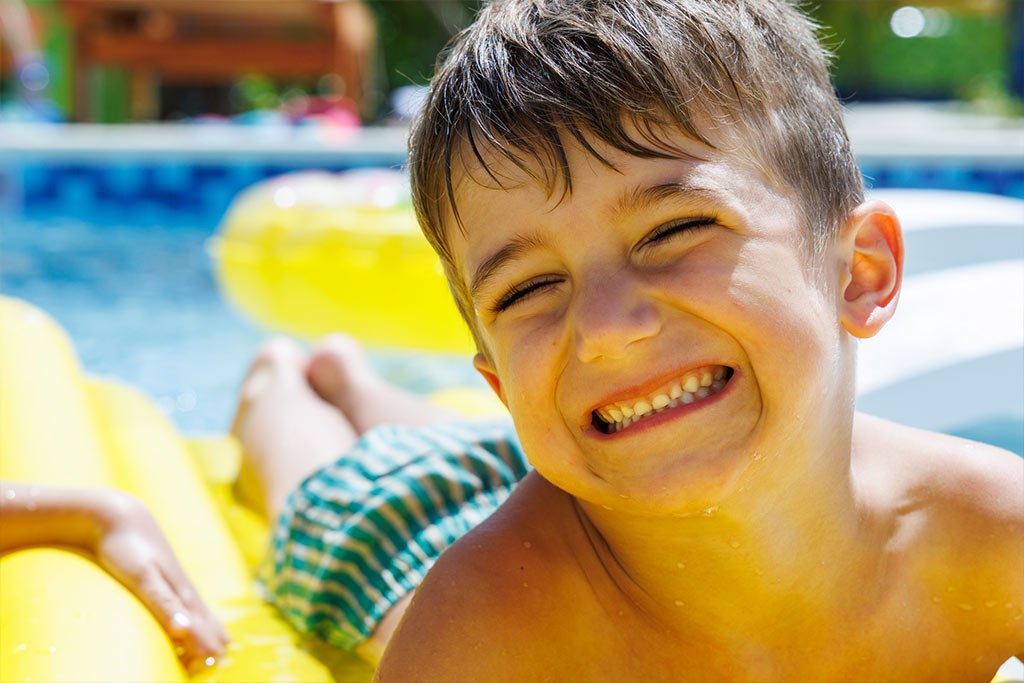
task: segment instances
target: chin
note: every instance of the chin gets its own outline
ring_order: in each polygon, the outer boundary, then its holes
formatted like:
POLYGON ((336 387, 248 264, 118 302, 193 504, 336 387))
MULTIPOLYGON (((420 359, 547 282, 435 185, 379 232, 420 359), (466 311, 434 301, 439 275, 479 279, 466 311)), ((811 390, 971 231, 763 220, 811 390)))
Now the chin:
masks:
POLYGON ((736 492, 741 481, 756 461, 748 449, 734 447, 730 448, 710 449, 702 453, 677 454, 663 460, 654 458, 646 465, 634 461, 627 472, 602 472, 587 486, 559 486, 570 494, 604 508, 631 514, 658 516, 694 516, 714 512, 726 500, 736 492))

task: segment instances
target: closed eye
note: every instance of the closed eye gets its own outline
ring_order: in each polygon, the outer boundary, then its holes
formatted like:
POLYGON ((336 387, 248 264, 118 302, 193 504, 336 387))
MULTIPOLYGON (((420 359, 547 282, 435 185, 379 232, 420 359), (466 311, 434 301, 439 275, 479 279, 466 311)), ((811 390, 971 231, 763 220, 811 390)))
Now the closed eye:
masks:
POLYGON ((653 244, 672 236, 682 233, 694 234, 710 227, 716 223, 715 219, 708 217, 700 217, 671 222, 659 227, 649 234, 641 246, 653 244))
POLYGON ((491 310, 495 313, 503 311, 551 284, 556 284, 562 280, 556 277, 547 277, 527 281, 510 287, 503 296, 501 296, 493 306, 491 310))

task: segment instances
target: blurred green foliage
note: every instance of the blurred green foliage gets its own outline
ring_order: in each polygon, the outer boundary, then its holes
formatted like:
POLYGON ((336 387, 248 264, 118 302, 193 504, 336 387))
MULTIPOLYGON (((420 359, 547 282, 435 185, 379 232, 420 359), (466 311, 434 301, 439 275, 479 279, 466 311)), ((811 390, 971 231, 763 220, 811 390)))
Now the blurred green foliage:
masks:
POLYGON ((433 71, 437 55, 441 49, 456 32, 469 24, 483 3, 481 0, 365 0, 377 20, 381 75, 388 91, 406 85, 427 83, 433 71))
POLYGON ((972 99, 1010 96, 1010 77, 1013 3, 1006 1, 972 2, 968 0, 919 3, 930 21, 919 34, 911 37, 899 37, 892 27, 893 13, 912 3, 888 0, 827 1, 809 9, 811 14, 826 28, 822 33, 825 43, 834 50, 836 57, 832 72, 837 89, 845 99, 923 98, 928 99, 972 99))

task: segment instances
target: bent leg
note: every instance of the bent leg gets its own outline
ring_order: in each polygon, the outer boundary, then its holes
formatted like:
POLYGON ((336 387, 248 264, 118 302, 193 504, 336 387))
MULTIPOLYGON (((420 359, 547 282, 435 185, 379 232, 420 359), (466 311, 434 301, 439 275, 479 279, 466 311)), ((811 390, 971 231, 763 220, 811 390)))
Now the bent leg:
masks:
MULTIPOLYGON (((279 522, 274 572, 264 583, 297 629, 305 634, 313 627, 306 621, 316 603, 319 624, 326 605, 338 604, 345 596, 333 595, 311 602, 309 608, 297 602, 288 584, 295 583, 327 593, 341 582, 319 580, 333 572, 346 576, 350 585, 365 585, 368 594, 386 589, 374 575, 350 576, 352 562, 325 558, 350 551, 369 558, 366 543, 381 531, 367 521, 378 516, 361 513, 362 495, 375 511, 393 497, 402 498, 412 487, 435 486, 435 479, 422 473, 455 474, 463 464, 461 455, 445 456, 442 446, 463 441, 465 450, 489 462, 465 473, 472 480, 454 487, 440 486, 433 496, 444 496, 457 489, 461 496, 475 484, 482 492, 445 527, 471 527, 489 513, 508 494, 526 465, 516 444, 498 445, 511 437, 501 430, 489 433, 449 424, 437 428, 456 431, 431 445, 430 429, 403 444, 399 432, 383 432, 390 441, 383 449, 356 439, 372 428, 386 424, 419 427, 456 420, 461 416, 383 379, 372 368, 357 342, 347 335, 335 334, 324 339, 308 360, 296 344, 283 340, 271 342, 260 352, 243 387, 239 413, 232 431, 242 440, 245 462, 238 491, 262 503, 275 520, 289 494, 308 476, 320 468, 329 486, 315 486, 316 496, 299 496, 279 522), (350 506, 356 514, 335 516, 316 513, 301 520, 302 533, 291 539, 290 527, 305 505, 317 506, 321 497, 337 496, 328 507, 333 513, 350 506), (310 543, 325 557, 318 562, 317 581, 310 580, 304 560, 310 543), (410 462, 417 459, 416 473, 404 474, 402 466, 390 462, 398 453, 408 454, 410 462), (355 490, 334 489, 336 482, 348 480, 348 476, 369 478, 355 490), (478 481, 477 471, 488 471, 492 474, 478 481), (367 523, 354 534, 347 527, 367 523), (442 463, 424 467, 423 458, 442 463), (329 545, 321 542, 328 532, 333 535, 329 545), (372 485, 372 492, 358 492, 367 485, 372 485), (337 476, 338 467, 346 470, 345 476, 337 476)), ((343 640, 326 638, 372 662, 378 661, 412 596, 415 586, 406 586, 407 592, 389 605, 381 603, 372 632, 352 633, 364 627, 365 621, 350 622, 346 613, 336 615, 338 626, 346 632, 343 640)), ((418 543, 419 534, 409 527, 430 523, 429 519, 403 519, 404 542, 389 536, 387 543, 418 543)), ((402 566, 411 568, 418 558, 409 556, 402 566)), ((455 536, 437 545, 437 555, 455 536)), ((406 507, 396 504, 388 519, 406 507)), ((390 576, 399 575, 399 568, 389 568, 390 576)))
POLYGON ((245 503, 273 520, 277 518, 288 496, 306 476, 334 460, 354 443, 357 433, 345 416, 318 396, 306 381, 307 358, 300 346, 291 340, 280 338, 269 341, 259 351, 242 386, 239 404, 231 430, 242 445, 243 461, 236 487, 236 495, 245 503))

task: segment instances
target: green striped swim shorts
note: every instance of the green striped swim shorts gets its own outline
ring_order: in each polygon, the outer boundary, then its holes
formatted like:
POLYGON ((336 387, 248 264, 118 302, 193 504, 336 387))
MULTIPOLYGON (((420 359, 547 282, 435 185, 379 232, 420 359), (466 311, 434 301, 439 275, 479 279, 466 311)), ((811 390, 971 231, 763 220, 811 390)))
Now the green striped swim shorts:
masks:
POLYGON ((390 607, 418 585, 444 549, 492 513, 530 469, 509 419, 449 422, 425 427, 385 425, 366 432, 339 460, 311 475, 291 494, 273 532, 271 553, 258 574, 269 598, 300 633, 321 639, 336 647, 351 650, 367 638, 390 607))

